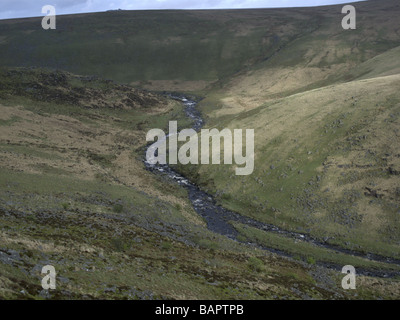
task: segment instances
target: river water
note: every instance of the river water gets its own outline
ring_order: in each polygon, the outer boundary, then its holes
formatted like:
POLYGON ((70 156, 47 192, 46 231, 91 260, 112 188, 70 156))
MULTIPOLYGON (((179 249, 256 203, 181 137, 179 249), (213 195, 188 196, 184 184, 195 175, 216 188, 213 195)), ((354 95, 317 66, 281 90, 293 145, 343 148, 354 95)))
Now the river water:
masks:
MULTIPOLYGON (((150 164, 145 158, 144 160, 146 169, 173 181, 187 189, 189 198, 195 211, 204 218, 210 231, 226 236, 231 239, 237 241, 238 233, 230 222, 233 221, 237 222, 266 231, 280 234, 287 237, 310 243, 316 246, 332 250, 349 255, 361 257, 370 260, 400 265, 400 260, 389 258, 376 254, 359 252, 333 245, 323 241, 316 239, 310 235, 284 230, 274 225, 263 223, 229 210, 218 205, 213 197, 199 188, 196 184, 174 170, 167 165, 159 164, 150 164)), ((198 131, 203 127, 204 121, 200 113, 196 107, 198 103, 183 96, 169 94, 168 96, 183 103, 186 115, 192 120, 192 128, 198 131)), ((392 277, 400 274, 397 272, 382 270, 370 270, 357 268, 357 273, 366 275, 382 277, 392 277)), ((258 244, 251 244, 258 247, 287 257, 292 255, 285 252, 272 248, 265 247, 258 244)), ((318 264, 334 269, 339 270, 343 267, 329 263, 324 263, 318 262, 318 264)))

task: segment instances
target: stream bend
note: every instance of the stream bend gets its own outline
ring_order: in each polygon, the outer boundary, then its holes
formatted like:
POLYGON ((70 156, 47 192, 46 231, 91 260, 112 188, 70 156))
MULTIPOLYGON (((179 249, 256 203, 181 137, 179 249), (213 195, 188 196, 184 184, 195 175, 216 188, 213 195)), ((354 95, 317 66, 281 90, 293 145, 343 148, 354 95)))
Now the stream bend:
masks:
MULTIPOLYGON (((229 210, 218 205, 213 197, 202 190, 194 183, 179 173, 174 170, 166 164, 150 164, 145 157, 144 162, 146 169, 158 175, 162 175, 187 189, 190 201, 194 209, 200 216, 204 218, 210 231, 226 236, 231 239, 240 242, 238 239, 238 233, 230 222, 235 221, 264 231, 273 232, 318 246, 338 252, 354 256, 365 258, 372 261, 382 262, 391 264, 400 265, 400 260, 386 257, 380 255, 369 253, 364 253, 340 247, 314 238, 310 235, 284 230, 274 225, 261 222, 229 210)), ((193 122, 192 128, 198 131, 203 127, 204 121, 200 113, 196 108, 197 102, 181 95, 173 94, 168 94, 168 97, 183 102, 185 113, 193 122)), ((383 277, 391 277, 398 276, 400 272, 395 272, 391 270, 387 270, 365 269, 357 268, 357 273, 370 276, 383 277)), ((280 255, 291 257, 291 255, 283 251, 248 242, 246 243, 280 255)), ((343 266, 336 265, 331 263, 317 262, 317 264, 340 271, 343 266)))

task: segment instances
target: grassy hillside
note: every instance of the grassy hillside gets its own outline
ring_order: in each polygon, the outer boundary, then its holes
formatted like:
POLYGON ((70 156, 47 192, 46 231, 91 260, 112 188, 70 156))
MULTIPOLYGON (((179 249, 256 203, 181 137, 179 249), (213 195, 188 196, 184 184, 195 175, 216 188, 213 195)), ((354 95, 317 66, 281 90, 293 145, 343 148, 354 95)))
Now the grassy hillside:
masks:
POLYGON ((217 117, 245 111, 259 106, 267 101, 335 83, 341 83, 363 77, 391 74, 395 74, 398 69, 398 48, 400 44, 400 23, 397 18, 400 12, 400 4, 396 1, 385 0, 381 1, 368 1, 355 4, 357 11, 357 30, 343 30, 341 26, 341 6, 332 6, 303 9, 290 9, 280 15, 290 15, 295 19, 301 13, 306 25, 301 28, 302 33, 299 33, 280 45, 270 56, 243 69, 233 77, 219 82, 206 95, 206 99, 202 101, 203 109, 210 117, 209 122, 211 126, 214 122, 213 118, 215 112, 217 117), (371 74, 372 69, 375 73, 371 74))
MULTIPOLYGON (((369 252, 399 259, 400 246, 399 195, 400 186, 399 171, 399 114, 400 110, 399 81, 399 45, 400 36, 397 16, 400 12, 399 3, 391 1, 357 3, 358 15, 357 31, 345 31, 338 29, 330 7, 324 8, 326 18, 321 21, 318 29, 291 42, 268 60, 255 65, 210 90, 201 104, 208 127, 227 128, 255 128, 255 172, 249 176, 235 176, 232 166, 199 166, 195 172, 182 166, 182 170, 193 176, 206 190, 218 196, 224 206, 262 221, 277 225, 284 229, 310 234, 321 241, 362 252, 369 252)), ((286 250, 302 255, 304 248, 286 250)), ((282 247, 279 241, 271 241, 278 248, 282 247)), ((315 259, 327 259, 322 255, 316 255, 315 259)), ((243 234, 249 238, 249 231, 243 234)))
MULTIPOLYGON (((41 18, 0 20, 0 66, 37 66, 62 69, 80 74, 92 74, 124 82, 130 82, 157 90, 202 90, 207 85, 217 81, 225 81, 232 75, 243 72, 244 81, 257 83, 252 87, 264 84, 259 93, 276 93, 276 87, 270 83, 285 82, 279 92, 296 89, 299 82, 303 86, 344 70, 349 67, 399 45, 398 37, 399 23, 397 18, 399 9, 397 1, 383 1, 357 3, 358 15, 358 28, 354 31, 344 31, 341 27, 341 6, 330 6, 315 8, 240 10, 182 11, 115 11, 92 14, 57 16, 57 30, 45 30, 41 29, 41 18), (308 71, 301 70, 306 66, 308 71)), ((246 91, 252 89, 247 86, 246 91)))
POLYGON ((234 223, 243 244, 210 232, 189 201, 187 191, 145 170, 142 161, 146 133, 151 128, 166 128, 169 120, 177 120, 180 128, 191 126, 180 104, 153 92, 167 90, 190 92, 204 98, 200 105, 207 127, 255 129, 255 172, 249 176, 235 176, 232 166, 213 166, 179 167, 226 207, 260 221, 317 238, 320 242, 359 252, 400 259, 400 189, 399 134, 400 98, 399 93, 400 3, 392 0, 357 2, 357 30, 342 30, 341 6, 286 9, 186 11, 118 11, 57 17, 57 30, 42 30, 39 18, 0 20, 0 298, 36 298, 219 299, 396 298, 400 296, 398 278, 380 279, 358 276, 356 292, 341 290, 341 273, 320 267, 326 263, 341 266, 349 263, 360 268, 398 270, 398 266, 342 253, 283 235, 234 223), (47 264, 55 265, 59 275, 59 289, 49 294, 40 287, 40 267, 47 264), (285 252, 294 258, 286 258, 255 247, 254 243, 285 252))
POLYGON ((400 75, 393 75, 330 86, 301 93, 273 101, 220 122, 219 128, 253 128, 255 132, 255 170, 251 176, 236 176, 230 165, 221 166, 205 165, 199 167, 198 181, 211 192, 218 194, 224 206, 266 222, 278 225, 285 229, 310 233, 322 239, 361 251, 378 253, 399 258, 399 200, 400 180, 398 175, 400 171, 399 154, 399 132, 400 98, 398 94, 400 75))
MULTIPOLYGON (((279 12, 271 14, 264 11, 247 11, 238 14, 234 11, 219 12, 185 11, 114 11, 103 13, 57 17, 57 30, 50 32, 42 30, 39 18, 0 21, 0 31, 1 43, 0 60, 2 65, 23 66, 40 66, 63 69, 84 74, 94 74, 124 82, 140 81, 144 84, 150 84, 146 81, 161 80, 172 85, 176 82, 190 80, 197 87, 238 72, 244 64, 267 56, 299 28, 291 27, 291 31, 281 39, 279 35, 285 33, 281 31, 268 31, 279 16, 279 12), (276 43, 271 46, 269 42, 275 37, 276 43)), ((298 24, 305 24, 300 18, 298 24)))
POLYGON ((357 296, 340 288, 341 274, 275 255, 231 240, 208 231, 203 220, 193 211, 185 190, 145 170, 141 161, 147 128, 157 123, 162 129, 170 118, 178 119, 186 125, 181 105, 172 100, 100 79, 78 76, 66 72, 29 68, 0 70, 0 266, 0 297, 7 299, 275 299, 315 298, 320 299, 377 297, 394 298, 397 294, 396 283, 364 277, 357 296), (57 290, 46 291, 41 288, 41 268, 49 263, 57 269, 57 290))

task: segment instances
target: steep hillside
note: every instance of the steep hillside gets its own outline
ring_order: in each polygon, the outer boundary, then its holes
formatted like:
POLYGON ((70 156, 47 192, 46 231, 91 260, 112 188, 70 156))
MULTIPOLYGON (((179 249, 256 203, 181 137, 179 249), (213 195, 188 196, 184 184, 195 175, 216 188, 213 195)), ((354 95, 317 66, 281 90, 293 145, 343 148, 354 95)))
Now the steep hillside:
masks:
POLYGON ((393 75, 330 86, 293 95, 266 103, 259 107, 224 120, 220 119, 218 128, 253 128, 255 132, 255 170, 250 176, 236 176, 231 166, 201 165, 198 174, 198 181, 212 192, 218 194, 224 206, 266 222, 288 229, 309 233, 323 240, 361 251, 376 253, 399 258, 399 211, 400 189, 399 134, 400 98, 398 94, 400 75, 393 75))
MULTIPOLYGON (((397 18, 400 8, 396 0, 357 2, 358 28, 354 31, 346 31, 341 28, 341 6, 332 6, 308 8, 243 10, 165 11, 115 11, 91 14, 57 16, 57 30, 45 30, 41 29, 41 18, 35 18, 0 21, 0 66, 37 66, 67 70, 80 74, 92 74, 124 82, 130 82, 156 90, 202 90, 208 85, 217 81, 224 83, 233 75, 242 72, 243 76, 236 86, 227 85, 239 95, 242 90, 262 96, 296 90, 342 72, 352 66, 399 45, 398 36, 400 24, 397 18)), ((244 96, 244 104, 250 104, 244 96)))
MULTIPOLYGON (((400 250, 399 192, 400 188, 399 137, 400 98, 398 90, 400 84, 398 43, 400 38, 397 16, 400 12, 399 3, 391 1, 378 1, 357 4, 359 21, 356 31, 345 31, 338 28, 329 8, 325 8, 327 18, 323 19, 318 30, 293 41, 269 59, 244 71, 210 91, 201 103, 209 127, 255 129, 255 172, 247 177, 235 176, 232 166, 201 165, 195 171, 184 166, 179 168, 196 179, 209 192, 218 196, 224 206, 262 221, 274 224, 283 229, 307 233, 323 242, 366 253, 372 253, 398 259, 400 250)), ((237 226, 247 239, 264 238, 263 244, 302 256, 305 248, 292 241, 266 233, 261 236, 237 226)), ((321 253, 315 253, 315 258, 324 261, 332 259, 321 253)))
POLYGON ((147 130, 154 125, 164 128, 168 119, 173 118, 188 126, 180 104, 166 98, 100 79, 78 76, 66 72, 19 68, 0 70, 0 297, 4 299, 272 299, 291 299, 314 298, 321 299, 377 297, 393 298, 398 295, 396 284, 387 280, 362 277, 358 297, 341 289, 339 273, 287 259, 247 245, 236 242, 207 230, 204 222, 194 211, 188 200, 186 190, 146 171, 141 160, 147 130), (57 272, 57 290, 46 291, 41 288, 42 266, 53 265, 57 272))
POLYGON ((248 110, 257 107, 267 101, 335 83, 343 83, 357 78, 389 74, 394 74, 399 62, 397 48, 400 44, 400 23, 398 17, 400 13, 400 4, 396 1, 385 0, 362 2, 355 4, 357 12, 357 30, 343 30, 341 26, 341 6, 333 6, 303 9, 293 9, 286 11, 287 15, 291 14, 294 19, 301 13, 308 26, 302 28, 303 33, 299 33, 280 45, 272 54, 261 61, 243 69, 232 78, 221 82, 206 94, 206 98, 202 103, 203 107, 207 114, 211 116, 209 120, 212 125, 212 112, 228 115, 248 110), (373 69, 375 74, 368 73, 373 69))
POLYGON ((57 16, 57 30, 42 30, 40 18, 0 20, 0 298, 217 299, 330 299, 399 298, 400 283, 396 275, 400 267, 400 123, 400 54, 400 2, 392 0, 357 2, 357 30, 342 30, 341 6, 283 9, 188 11, 116 11, 90 14, 57 16), (250 176, 236 176, 232 165, 178 166, 180 170, 213 196, 219 204, 248 218, 280 228, 281 233, 229 220, 239 234, 236 241, 209 231, 205 222, 194 210, 186 189, 146 170, 143 161, 147 130, 154 128, 167 128, 169 120, 177 120, 181 129, 192 126, 181 104, 158 93, 165 90, 184 92, 201 97, 200 108, 208 128, 255 129, 255 170, 250 176), (357 291, 342 291, 340 268, 348 263, 365 273, 393 276, 389 279, 357 276, 357 291), (40 287, 41 267, 48 263, 57 267, 59 290, 49 293, 40 287))
POLYGON ((391 75, 395 75, 400 73, 400 47, 396 47, 372 58, 358 65, 350 71, 344 76, 347 80, 352 79, 365 79, 383 76, 391 75))

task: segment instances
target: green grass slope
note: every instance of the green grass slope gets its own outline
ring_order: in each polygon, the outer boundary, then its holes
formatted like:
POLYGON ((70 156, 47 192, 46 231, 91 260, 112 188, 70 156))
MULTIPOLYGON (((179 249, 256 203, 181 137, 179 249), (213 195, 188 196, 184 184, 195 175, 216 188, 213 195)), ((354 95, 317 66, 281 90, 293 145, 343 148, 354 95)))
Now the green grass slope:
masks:
POLYGON ((396 47, 372 58, 352 69, 349 73, 344 76, 347 79, 364 79, 377 77, 391 75, 400 74, 400 47, 396 47))
POLYGON ((399 229, 399 193, 400 187, 399 138, 400 98, 398 94, 400 75, 394 75, 341 84, 313 90, 268 102, 257 108, 239 114, 220 122, 219 128, 251 128, 255 130, 255 170, 250 176, 236 176, 231 165, 200 165, 197 173, 198 181, 211 192, 218 194, 222 203, 229 208, 283 228, 312 234, 318 237, 357 250, 382 254, 399 258, 400 246, 399 229))
POLYGON ((399 122, 400 108, 398 63, 400 40, 400 5, 396 0, 357 2, 358 21, 357 30, 342 30, 341 6, 310 8, 259 10, 109 12, 58 17, 56 30, 42 30, 39 18, 0 21, 0 65, 23 68, 1 68, 0 73, 0 220, 0 296, 6 298, 219 298, 223 299, 316 298, 396 298, 400 295, 398 279, 380 280, 359 276, 357 292, 342 292, 339 274, 315 267, 315 261, 378 268, 387 266, 368 260, 341 254, 276 234, 235 224, 243 239, 285 251, 306 263, 273 255, 210 233, 191 207, 184 189, 172 185, 144 170, 141 160, 147 129, 165 128, 169 120, 178 120, 180 127, 190 126, 180 105, 154 94, 106 80, 102 77, 153 90, 191 91, 205 96, 200 105, 209 127, 255 129, 256 141, 255 171, 251 176, 237 177, 230 166, 181 167, 225 206, 241 213, 286 229, 309 234, 329 243, 362 252, 369 252, 399 259, 400 246, 399 229, 399 122), (53 263, 59 271, 61 289, 48 296, 40 287, 40 266, 53 263), (80 76, 51 69, 61 69, 80 74, 102 76, 80 76))
MULTIPOLYGON (((218 196, 224 206, 262 221, 274 224, 284 229, 306 233, 326 242, 361 252, 369 252, 399 259, 400 248, 399 227, 399 139, 399 52, 398 47, 400 36, 397 16, 400 12, 399 3, 392 1, 371 1, 357 4, 358 19, 357 30, 345 31, 338 27, 338 18, 331 7, 314 9, 321 14, 316 28, 298 38, 293 39, 267 60, 256 63, 211 89, 200 103, 209 127, 255 129, 255 171, 251 176, 235 176, 232 166, 201 165, 195 168, 180 167, 208 191, 218 196)), ((265 233, 270 245, 304 257, 305 249, 301 246, 284 246, 288 239, 265 233)), ((238 226, 244 237, 253 240, 258 237, 238 226)), ((314 259, 327 261, 327 254, 315 252, 314 259)))
POLYGON ((398 296, 397 283, 361 276, 357 296, 341 289, 341 274, 278 256, 231 240, 208 231, 204 222, 192 209, 185 190, 145 170, 141 161, 146 131, 155 124, 161 128, 166 127, 168 119, 178 119, 182 125, 189 126, 180 104, 160 96, 108 81, 61 72, 34 68, 0 69, 0 298, 5 299, 309 299, 351 299, 373 297, 394 298, 398 296), (41 288, 42 267, 49 264, 55 267, 57 274, 57 289, 48 291, 41 288))
MULTIPOLYGON (((272 47, 268 43, 275 35, 267 30, 277 19, 278 13, 272 16, 267 12, 252 11, 240 13, 233 11, 218 12, 214 11, 115 11, 110 12, 82 15, 62 16, 57 17, 57 30, 49 31, 42 30, 39 18, 0 21, 1 46, 0 59, 2 65, 15 66, 40 66, 63 69, 83 74, 95 74, 123 82, 154 80, 195 80, 212 81, 233 74, 241 69, 242 65, 271 54, 273 48, 278 48, 280 37, 272 47)), ((293 26, 291 33, 295 33, 293 26)))
POLYGON ((301 13, 305 23, 296 36, 291 36, 275 50, 273 54, 244 68, 233 77, 220 81, 207 93, 202 105, 206 115, 210 117, 209 122, 213 126, 213 118, 245 111, 259 106, 266 101, 325 86, 336 83, 342 83, 364 77, 395 74, 398 67, 398 49, 400 38, 400 23, 398 17, 400 13, 400 6, 397 1, 386 0, 382 1, 368 1, 355 4, 357 12, 357 30, 343 30, 341 26, 341 6, 332 6, 303 9, 293 9, 286 11, 287 15, 291 14, 294 20, 301 13))
MULTIPOLYGON (((45 30, 41 29, 41 18, 0 20, 0 66, 36 66, 62 69, 80 74, 93 74, 123 82, 131 82, 154 89, 199 90, 216 81, 224 83, 231 76, 243 72, 257 72, 275 68, 274 72, 281 73, 280 82, 301 67, 307 67, 320 80, 399 45, 398 35, 399 25, 398 18, 399 5, 395 0, 357 2, 358 18, 358 28, 354 31, 346 31, 341 28, 341 6, 331 6, 310 8, 243 10, 167 11, 115 11, 91 14, 57 16, 57 30, 45 30)), ((285 90, 294 90, 297 86, 292 85, 285 90)), ((302 85, 311 84, 306 80, 302 85)))

